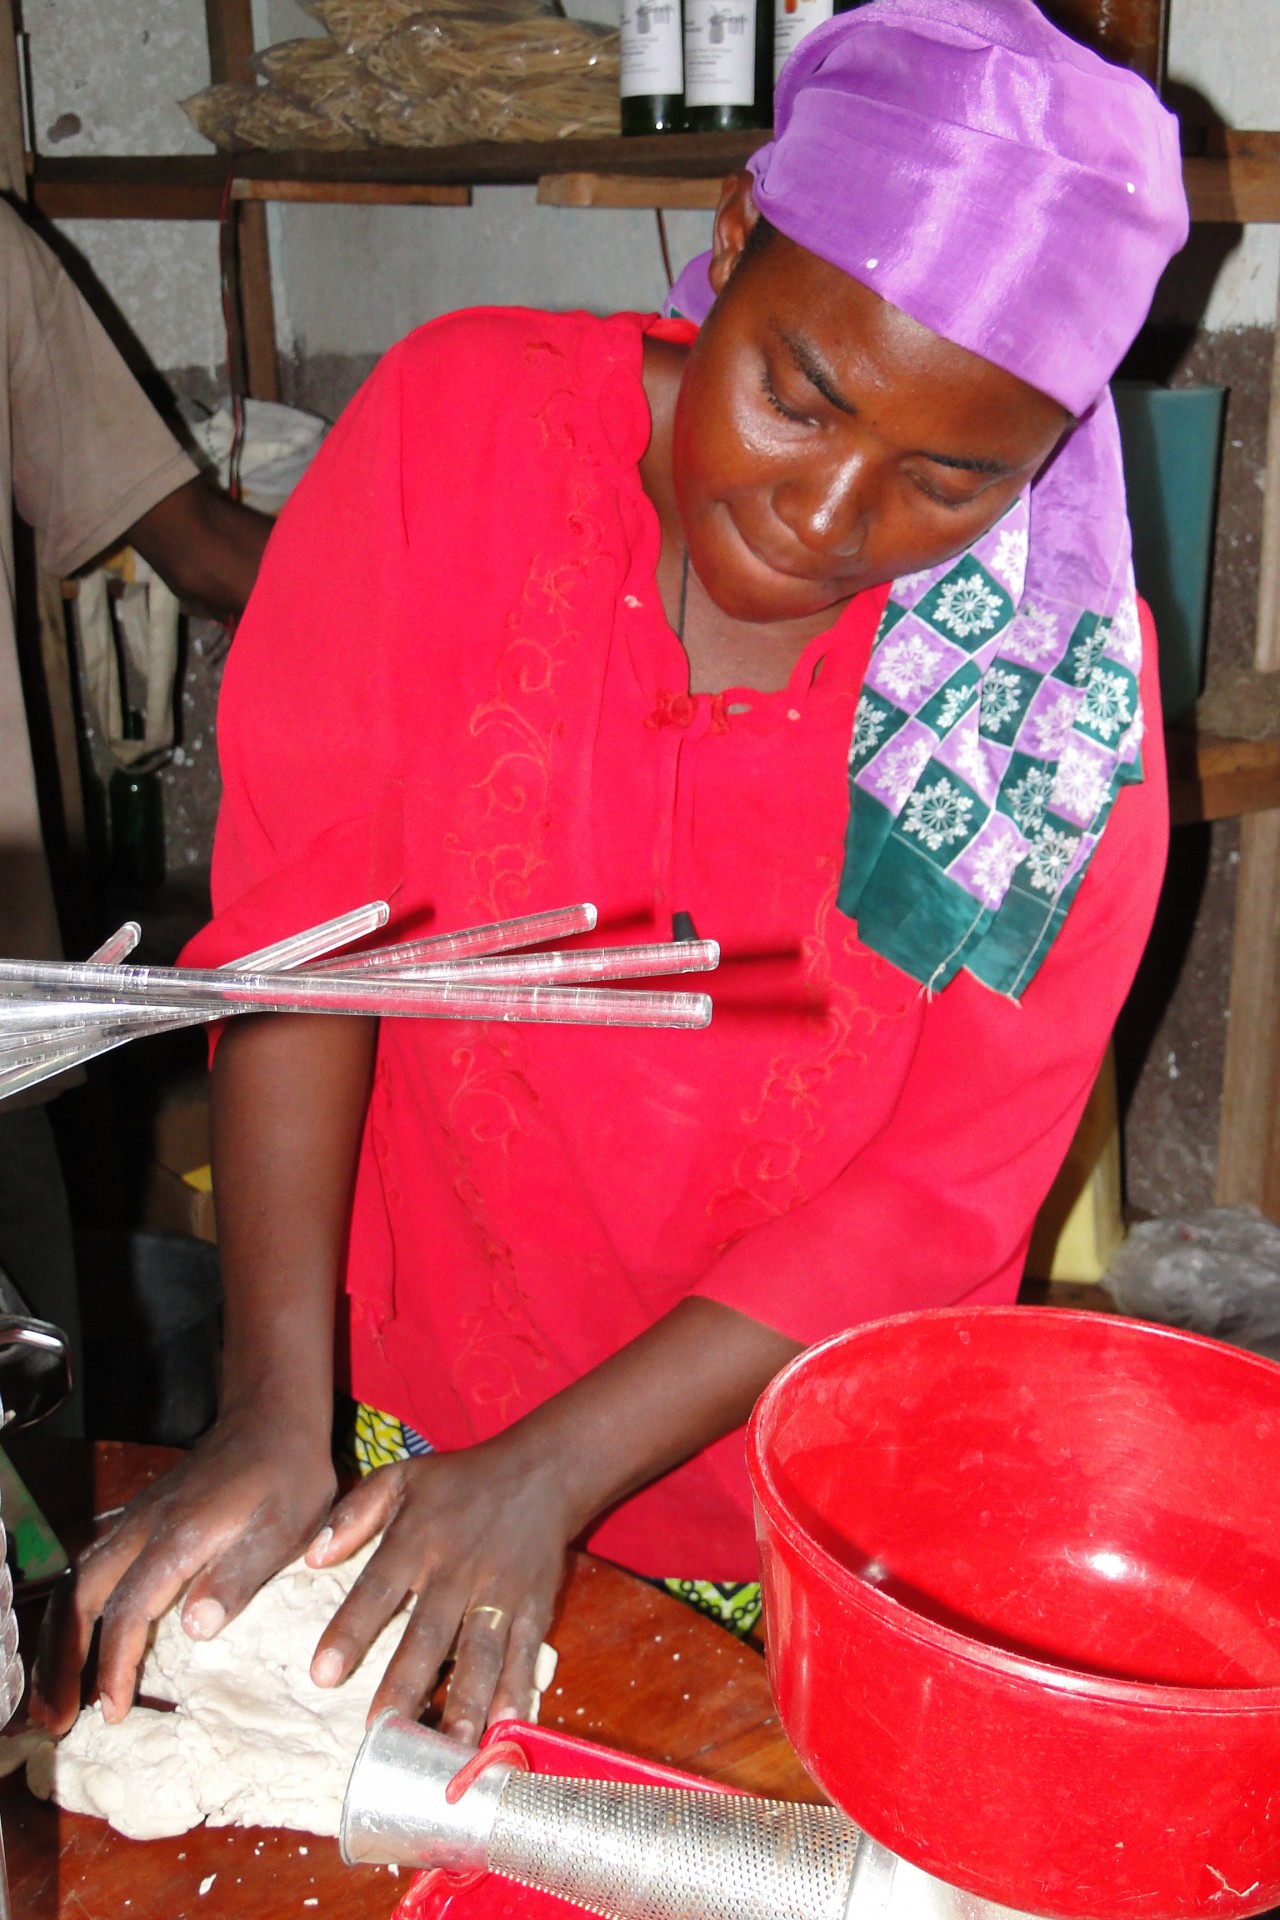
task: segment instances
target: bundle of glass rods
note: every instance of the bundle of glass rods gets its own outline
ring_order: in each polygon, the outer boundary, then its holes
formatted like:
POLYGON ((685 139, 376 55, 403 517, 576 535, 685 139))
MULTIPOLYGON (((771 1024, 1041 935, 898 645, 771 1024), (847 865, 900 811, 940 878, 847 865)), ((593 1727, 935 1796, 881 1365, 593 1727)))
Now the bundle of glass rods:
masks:
POLYGON ((123 966, 141 936, 137 922, 127 922, 83 963, 0 961, 0 1100, 138 1037, 250 1013, 283 1012, 686 1028, 706 1027, 712 1003, 706 994, 616 990, 595 983, 715 969, 720 956, 717 943, 703 940, 558 951, 521 951, 595 929, 596 908, 583 904, 332 958, 337 951, 385 927, 389 908, 377 901, 213 970, 123 966))

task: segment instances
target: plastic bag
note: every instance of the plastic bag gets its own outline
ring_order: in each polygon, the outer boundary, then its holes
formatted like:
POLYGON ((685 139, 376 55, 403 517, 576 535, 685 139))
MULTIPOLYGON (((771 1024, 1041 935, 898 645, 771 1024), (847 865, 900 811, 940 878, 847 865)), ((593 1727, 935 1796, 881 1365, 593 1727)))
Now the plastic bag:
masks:
MULTIPOLYGON (((278 513, 329 432, 327 422, 316 414, 279 403, 250 398, 244 401, 244 436, 237 466, 246 504, 266 513, 278 513)), ((216 470, 219 484, 225 488, 230 483, 230 457, 234 435, 234 421, 229 409, 222 407, 197 419, 187 418, 191 434, 201 452, 216 470)))
POLYGON ((1136 1226, 1112 1260, 1104 1282, 1124 1313, 1197 1332, 1280 1359, 1280 1227, 1251 1206, 1210 1208, 1188 1218, 1156 1220, 1136 1226))
MULTIPOLYGON (((408 22, 428 12, 435 14, 447 11, 471 12, 474 8, 465 0, 300 0, 304 10, 323 24, 331 38, 348 51, 361 55, 408 22)), ((560 9, 555 0, 488 0, 494 16, 509 19, 559 15, 560 9)))
POLYGON ((338 128, 348 128, 367 139, 378 140, 387 113, 393 114, 405 103, 397 93, 389 97, 387 85, 373 76, 362 61, 328 38, 309 37, 276 44, 254 56, 252 63, 274 92, 282 93, 306 112, 317 116, 338 128))
POLYGON ((550 12, 541 0, 332 0, 310 0, 309 10, 328 27, 328 34, 279 43, 254 56, 253 65, 265 84, 213 86, 182 104, 201 134, 224 147, 349 149, 365 145, 423 146, 616 134, 619 129, 619 35, 617 30, 550 12))
POLYGON ((273 149, 306 147, 327 150, 351 149, 367 144, 367 137, 344 120, 312 110, 279 88, 248 83, 223 83, 209 87, 179 103, 199 132, 223 150, 239 150, 249 147, 273 149))

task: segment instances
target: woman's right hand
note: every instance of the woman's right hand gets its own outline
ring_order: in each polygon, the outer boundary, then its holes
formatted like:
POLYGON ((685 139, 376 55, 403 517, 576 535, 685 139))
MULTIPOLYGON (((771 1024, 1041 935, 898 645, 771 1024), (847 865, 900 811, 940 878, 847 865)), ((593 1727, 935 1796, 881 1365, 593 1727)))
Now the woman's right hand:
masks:
POLYGON ((56 1736, 68 1730, 80 1706, 80 1679, 98 1619, 103 1620, 96 1679, 106 1721, 120 1721, 132 1704, 151 1626, 190 1584, 182 1609, 182 1625, 193 1638, 209 1639, 245 1606, 264 1582, 306 1548, 330 1509, 337 1486, 328 1448, 275 1407, 255 1406, 223 1415, 188 1458, 130 1504, 109 1532, 80 1557, 71 1580, 58 1584, 47 1611, 31 1688, 31 1716, 56 1736))

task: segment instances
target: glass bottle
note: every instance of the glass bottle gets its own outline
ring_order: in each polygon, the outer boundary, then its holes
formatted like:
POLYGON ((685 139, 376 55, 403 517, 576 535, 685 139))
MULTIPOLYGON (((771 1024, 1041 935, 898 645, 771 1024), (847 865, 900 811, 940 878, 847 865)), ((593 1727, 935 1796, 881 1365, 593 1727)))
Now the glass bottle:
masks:
POLYGON ((772 118, 773 0, 685 0, 684 46, 685 126, 690 131, 743 130, 768 127, 772 118))
MULTIPOLYGON (((163 798, 158 768, 166 756, 162 754, 113 770, 109 784, 110 856, 112 878, 119 887, 134 890, 159 886, 165 877, 163 798)), ((142 715, 130 709, 123 717, 123 738, 140 741, 144 733, 142 715)))
POLYGON ((681 0, 622 0, 620 102, 622 135, 629 136, 680 131, 684 124, 683 69, 683 25, 681 0))
POLYGON ((866 0, 805 0, 804 0, 775 0, 773 77, 775 86, 786 59, 812 30, 835 15, 866 5, 866 0))

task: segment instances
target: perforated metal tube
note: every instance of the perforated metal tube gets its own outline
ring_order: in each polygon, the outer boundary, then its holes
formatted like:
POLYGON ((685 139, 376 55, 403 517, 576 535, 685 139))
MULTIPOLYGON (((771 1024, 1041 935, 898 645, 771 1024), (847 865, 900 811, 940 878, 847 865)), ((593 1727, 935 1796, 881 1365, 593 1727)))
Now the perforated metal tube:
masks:
POLYGON ((840 1920, 845 1911, 860 1835, 848 1818, 832 1808, 615 1782, 513 1774, 503 1791, 489 1844, 489 1869, 536 1889, 552 1892, 610 1920, 840 1920))

